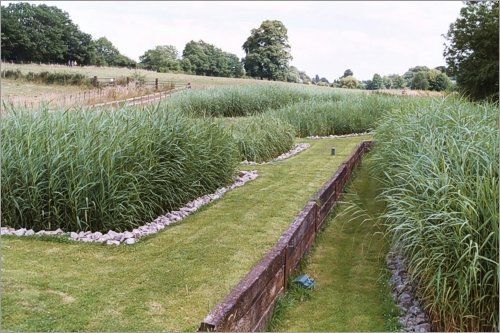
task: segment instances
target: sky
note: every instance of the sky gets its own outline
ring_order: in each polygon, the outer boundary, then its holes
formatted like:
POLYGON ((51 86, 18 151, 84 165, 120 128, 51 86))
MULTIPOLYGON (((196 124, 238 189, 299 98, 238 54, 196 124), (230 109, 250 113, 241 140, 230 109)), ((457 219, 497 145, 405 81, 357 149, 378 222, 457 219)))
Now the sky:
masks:
MULTIPOLYGON (((341 77, 346 69, 351 69, 355 77, 361 80, 371 79, 376 72, 382 75, 403 74, 411 67, 422 65, 432 68, 446 64, 443 55, 445 38, 441 35, 446 34, 450 26, 459 16, 460 9, 464 6, 462 1, 29 1, 33 4, 44 4, 57 7, 68 13, 73 22, 79 26, 81 31, 91 34, 94 39, 104 36, 112 42, 121 53, 137 61, 148 50, 160 45, 174 45, 181 55, 186 42, 202 40, 241 57, 245 56, 242 46, 253 28, 258 28, 264 20, 280 20, 287 29, 292 58, 290 64, 305 72, 311 77, 317 74, 332 81, 341 77)), ((3 5, 18 1, 1 1, 3 5)))

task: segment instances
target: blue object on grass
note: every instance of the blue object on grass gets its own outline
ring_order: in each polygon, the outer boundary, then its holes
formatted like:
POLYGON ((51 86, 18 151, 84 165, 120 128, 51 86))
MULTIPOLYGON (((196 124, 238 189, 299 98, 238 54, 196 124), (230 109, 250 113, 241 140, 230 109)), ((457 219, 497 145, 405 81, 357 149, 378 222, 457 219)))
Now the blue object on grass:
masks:
POLYGON ((303 287, 307 289, 311 288, 313 287, 315 283, 314 279, 310 278, 308 275, 299 275, 301 276, 297 276, 293 281, 294 283, 298 283, 299 284, 303 287))

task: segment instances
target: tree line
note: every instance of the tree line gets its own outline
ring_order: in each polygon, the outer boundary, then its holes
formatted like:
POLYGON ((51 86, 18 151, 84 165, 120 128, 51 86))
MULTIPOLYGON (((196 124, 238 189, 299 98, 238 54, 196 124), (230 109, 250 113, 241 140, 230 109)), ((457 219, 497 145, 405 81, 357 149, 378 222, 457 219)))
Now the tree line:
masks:
POLYGON ((120 53, 116 47, 105 37, 94 40, 92 36, 83 32, 72 22, 67 13, 53 6, 16 3, 1 7, 1 47, 3 60, 19 62, 68 63, 75 61, 82 65, 112 66, 149 69, 161 72, 180 72, 199 75, 230 77, 246 77, 346 88, 370 89, 401 88, 442 91, 451 88, 451 78, 455 79, 458 90, 473 99, 492 99, 498 101, 499 81, 499 56, 498 13, 499 3, 495 1, 467 1, 460 12, 460 17, 450 25, 448 33, 444 37, 446 41, 444 55, 447 65, 431 69, 425 66, 412 67, 402 75, 396 74, 383 76, 374 73, 372 80, 360 81, 355 78, 351 69, 346 70, 342 76, 330 83, 327 79, 318 75, 311 78, 305 72, 288 64, 292 59, 286 26, 278 20, 264 20, 258 28, 253 29, 242 46, 246 56, 242 59, 202 40, 187 42, 181 55, 173 45, 160 45, 145 52, 138 63, 120 53))

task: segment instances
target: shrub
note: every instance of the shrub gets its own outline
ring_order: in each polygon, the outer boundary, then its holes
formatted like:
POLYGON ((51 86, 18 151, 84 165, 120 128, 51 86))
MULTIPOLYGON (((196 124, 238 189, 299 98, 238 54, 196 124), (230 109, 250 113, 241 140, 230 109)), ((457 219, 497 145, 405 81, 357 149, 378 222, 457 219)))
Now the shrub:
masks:
POLYGON ((13 70, 7 70, 3 73, 3 77, 12 79, 21 80, 44 84, 74 85, 90 85, 91 81, 88 77, 82 74, 74 73, 67 73, 51 72, 45 71, 38 73, 28 72, 27 74, 23 74, 19 69, 15 71, 13 70))
POLYGON ((11 111, 3 120, 2 132, 1 189, 2 224, 18 228, 78 230, 105 231, 110 229, 121 230, 129 229, 142 224, 169 210, 175 209, 198 196, 209 193, 231 181, 237 164, 237 149, 228 132, 212 121, 186 118, 175 111, 149 107, 144 110, 131 108, 114 111, 90 111, 78 110, 49 112, 45 110, 40 112, 11 111))

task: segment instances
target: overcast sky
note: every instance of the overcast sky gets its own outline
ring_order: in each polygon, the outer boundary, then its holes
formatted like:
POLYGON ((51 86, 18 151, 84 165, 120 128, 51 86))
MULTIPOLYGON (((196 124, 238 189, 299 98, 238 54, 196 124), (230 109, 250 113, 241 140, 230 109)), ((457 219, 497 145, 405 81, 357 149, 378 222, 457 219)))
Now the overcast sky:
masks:
MULTIPOLYGON (((448 31, 449 25, 456 20, 463 5, 461 1, 273 1, 266 2, 248 1, 191 1, 187 2, 169 1, 31 1, 31 3, 55 6, 67 12, 72 20, 84 32, 91 34, 95 39, 105 36, 125 55, 137 61, 145 51, 159 45, 174 45, 181 55, 185 44, 192 40, 202 40, 244 58, 242 45, 248 37, 252 28, 257 28, 265 19, 280 20, 288 30, 289 41, 293 58, 291 64, 304 71, 310 76, 317 74, 331 81, 341 76, 346 69, 351 69, 357 78, 363 80, 372 78, 374 73, 385 75, 395 73, 400 74, 417 65, 425 65, 431 68, 445 64, 443 53, 444 34, 448 31)), ((10 1, 2 1, 2 5, 7 5, 10 1)))

